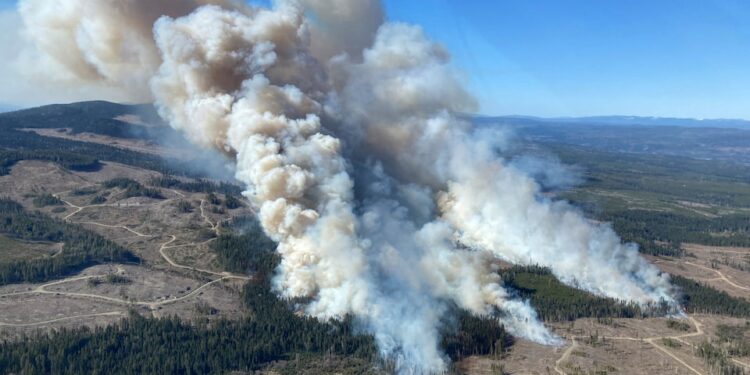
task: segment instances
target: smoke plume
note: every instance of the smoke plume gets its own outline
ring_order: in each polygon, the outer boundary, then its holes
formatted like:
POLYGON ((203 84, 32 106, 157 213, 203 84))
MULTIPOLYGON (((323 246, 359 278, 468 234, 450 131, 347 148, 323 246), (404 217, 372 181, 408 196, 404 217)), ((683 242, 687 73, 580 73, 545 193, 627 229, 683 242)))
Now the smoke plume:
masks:
POLYGON ((49 79, 77 85, 81 84, 100 85, 118 89, 122 99, 138 102, 149 100, 148 82, 160 63, 159 53, 154 44, 152 28, 155 21, 163 15, 174 16, 186 15, 200 5, 212 3, 230 6, 230 1, 220 0, 70 0, 61 1, 35 0, 24 0, 18 2, 18 10, 26 26, 24 36, 38 48, 25 50, 23 72, 30 76, 40 74, 49 79))
POLYGON ((116 86, 136 98, 153 98, 161 116, 199 146, 218 149, 236 160, 236 178, 246 184, 245 196, 258 208, 260 222, 268 235, 277 241, 282 260, 272 284, 282 297, 307 297, 306 314, 323 319, 336 319, 350 313, 360 326, 375 337, 383 357, 394 360, 400 373, 440 373, 447 369, 446 356, 439 350, 440 330, 447 313, 458 307, 477 315, 497 317, 513 334, 552 345, 558 341, 539 321, 527 302, 512 298, 497 275, 496 258, 515 264, 537 264, 549 267, 562 282, 604 296, 646 304, 663 301, 675 305, 668 278, 638 256, 636 247, 622 243, 609 226, 590 222, 568 204, 543 198, 540 185, 520 168, 498 156, 496 148, 505 141, 501 133, 477 132, 456 114, 474 111, 474 99, 466 92, 446 50, 426 37, 418 26, 385 22, 378 1, 304 0, 277 1, 271 10, 224 1, 172 0, 21 0, 19 7, 37 54, 53 62, 55 76, 62 68, 69 79, 116 86))

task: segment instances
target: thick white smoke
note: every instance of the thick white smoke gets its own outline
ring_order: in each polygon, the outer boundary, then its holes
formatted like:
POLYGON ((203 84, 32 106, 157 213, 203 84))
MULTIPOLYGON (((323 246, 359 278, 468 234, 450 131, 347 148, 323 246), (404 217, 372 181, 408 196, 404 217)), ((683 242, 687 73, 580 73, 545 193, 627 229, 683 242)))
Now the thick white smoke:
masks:
POLYGON ((18 2, 18 10, 25 25, 25 37, 36 47, 26 49, 23 54, 22 73, 33 78, 40 74, 45 79, 65 82, 75 85, 104 86, 108 89, 117 91, 117 97, 136 102, 148 101, 151 97, 148 82, 160 64, 159 53, 154 45, 152 31, 154 22, 163 15, 180 16, 187 14, 202 4, 221 4, 228 7, 234 4, 231 0, 70 0, 60 1, 38 0, 24 0, 18 2))
POLYGON ((474 110, 474 100, 466 93, 443 48, 427 39, 419 27, 383 22, 379 2, 328 0, 278 1, 272 10, 227 3, 199 6, 204 1, 21 0, 20 8, 38 50, 76 78, 118 87, 136 95, 153 97, 162 116, 197 144, 219 149, 237 159, 236 177, 247 185, 246 195, 258 209, 262 227, 277 242, 282 259, 273 286, 284 297, 309 297, 306 313, 324 319, 353 315, 361 326, 374 335, 384 357, 394 359, 401 373, 434 373, 446 370, 446 360, 439 348, 439 333, 445 314, 456 306, 478 315, 496 316, 515 334, 548 344, 558 340, 545 329, 527 303, 512 299, 502 285, 492 260, 499 258, 515 264, 538 264, 550 267, 559 280, 601 295, 645 304, 663 301, 674 304, 668 279, 638 256, 635 247, 624 245, 609 227, 591 223, 567 204, 543 199, 537 182, 497 156, 495 148, 501 140, 487 132, 478 133, 454 115, 474 110))

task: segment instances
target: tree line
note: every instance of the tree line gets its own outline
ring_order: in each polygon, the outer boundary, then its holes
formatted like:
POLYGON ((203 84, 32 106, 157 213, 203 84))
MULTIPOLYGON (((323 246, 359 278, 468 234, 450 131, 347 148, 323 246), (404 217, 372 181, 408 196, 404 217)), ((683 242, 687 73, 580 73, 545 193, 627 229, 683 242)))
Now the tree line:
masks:
POLYGON ((78 171, 92 171, 97 170, 102 166, 97 158, 59 150, 41 152, 24 150, 4 150, 0 149, 0 176, 9 174, 11 167, 21 160, 38 160, 54 162, 66 169, 78 171))
POLYGON ((703 283, 676 275, 672 275, 671 280, 674 285, 678 287, 681 293, 681 302, 687 312, 692 313, 701 313, 727 315, 737 317, 750 317, 750 301, 742 298, 734 297, 724 292, 713 288, 703 283))
POLYGON ((616 232, 626 240, 638 243, 645 249, 649 249, 654 245, 654 241, 670 244, 670 248, 678 249, 681 243, 696 243, 713 246, 750 246, 750 221, 747 216, 739 215, 729 215, 711 218, 687 216, 675 213, 643 210, 624 210, 600 215, 601 220, 612 222, 616 232))
POLYGON ((570 287, 562 283, 554 276, 549 268, 537 266, 523 266, 517 265, 500 272, 505 286, 511 288, 520 298, 527 299, 542 320, 551 322, 568 321, 586 317, 603 318, 628 318, 641 317, 647 314, 638 305, 610 298, 596 296, 588 292, 570 287))
POLYGON ((163 199, 164 197, 159 189, 149 188, 145 187, 137 181, 127 178, 118 177, 103 182, 102 185, 106 188, 119 188, 125 191, 123 193, 124 198, 139 197, 146 197, 156 199, 163 199))
POLYGON ((150 185, 164 188, 171 188, 196 193, 219 193, 229 195, 238 195, 242 193, 242 188, 236 185, 224 182, 215 182, 203 179, 198 179, 194 181, 184 181, 169 175, 161 175, 163 176, 153 177, 149 183, 150 185))
POLYGON ((37 212, 26 212, 21 205, 14 201, 6 198, 0 198, 0 233, 8 236, 25 240, 59 242, 64 242, 62 252, 53 257, 46 257, 0 264, 0 285, 24 282, 40 282, 63 277, 69 275, 96 264, 110 262, 137 262, 139 258, 127 249, 91 231, 85 229, 78 225, 70 224, 47 216, 37 212))
MULTIPOLYGON (((571 321, 582 317, 605 318, 636 318, 657 315, 663 315, 671 310, 665 303, 658 303, 644 308, 636 304, 615 299, 596 296, 588 292, 569 287, 555 278, 549 268, 537 266, 514 266, 501 272, 504 284, 509 287, 521 298, 528 299, 543 321, 571 321)), ((671 281, 678 289, 679 304, 689 313, 704 313, 743 317, 750 317, 750 301, 732 296, 702 283, 672 274, 671 281)))

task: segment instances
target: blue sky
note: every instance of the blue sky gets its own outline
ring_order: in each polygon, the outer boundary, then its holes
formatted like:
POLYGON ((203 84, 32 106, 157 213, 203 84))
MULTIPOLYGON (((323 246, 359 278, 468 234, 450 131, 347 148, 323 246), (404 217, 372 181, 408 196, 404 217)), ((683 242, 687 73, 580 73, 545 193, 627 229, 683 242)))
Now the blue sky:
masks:
MULTIPOLYGON (((471 90, 478 97, 482 112, 488 114, 520 114, 546 116, 573 116, 619 114, 711 118, 750 118, 750 1, 744 0, 564 0, 422 0, 416 1, 384 0, 388 20, 420 24, 430 36, 445 45, 453 54, 456 65, 464 74, 471 90)), ((0 0, 0 6, 13 7, 14 0, 0 0)))
POLYGON ((750 118, 750 1, 674 0, 643 1, 637 0, 504 0, 492 1, 464 0, 460 2, 447 0, 415 1, 386 0, 389 18, 421 24, 430 35, 444 43, 452 52, 458 65, 469 77, 473 91, 480 99, 483 112, 493 114, 528 114, 546 116, 569 116, 614 114, 701 117, 731 117, 750 118))

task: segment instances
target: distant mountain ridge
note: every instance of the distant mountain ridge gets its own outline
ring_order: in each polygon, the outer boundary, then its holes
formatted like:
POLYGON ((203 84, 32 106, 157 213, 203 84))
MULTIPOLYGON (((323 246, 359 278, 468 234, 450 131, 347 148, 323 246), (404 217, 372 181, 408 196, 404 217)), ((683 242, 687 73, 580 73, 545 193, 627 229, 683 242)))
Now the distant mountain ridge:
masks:
MULTIPOLYGON (((0 116, 5 118, 16 117, 25 117, 29 118, 36 117, 43 118, 76 115, 83 115, 91 117, 103 118, 107 118, 111 119, 117 116, 132 114, 145 117, 152 121, 159 118, 152 104, 122 104, 105 101, 84 101, 65 104, 52 104, 35 107, 23 108, 11 108, 0 116)), ((5 108, 0 104, 0 109, 5 108)))
POLYGON ((15 106, 9 105, 4 104, 0 103, 0 113, 8 112, 18 110, 19 108, 15 106))
POLYGON ((705 119, 662 117, 630 116, 619 115, 605 116, 567 117, 554 117, 550 118, 519 115, 497 116, 473 116, 473 120, 479 123, 489 123, 493 122, 508 123, 522 123, 527 124, 531 123, 550 124, 576 124, 599 125, 616 125, 620 126, 624 125, 637 126, 669 126, 699 128, 719 128, 750 129, 750 121, 741 119, 705 119))
MULTIPOLYGON (((645 126, 668 126, 698 128, 728 128, 750 130, 750 120, 738 119, 707 119, 639 116, 615 115, 601 116, 567 117, 542 117, 523 115, 490 116, 478 114, 465 114, 464 117, 478 124, 490 124, 494 123, 523 125, 546 124, 616 125, 645 126)), ((137 114, 149 122, 163 124, 152 105, 148 104, 138 104, 134 105, 113 103, 104 101, 85 101, 66 104, 55 104, 26 108, 21 108, 0 104, 0 114, 11 113, 15 115, 37 114, 54 115, 67 115, 73 112, 97 116, 121 114, 137 114)))
POLYGON ((465 118, 479 128, 506 127, 520 140, 549 145, 561 144, 608 152, 677 156, 703 160, 718 160, 750 166, 750 122, 739 120, 701 120, 615 116, 579 118, 551 119, 517 116, 505 116, 501 117, 471 117, 465 118))

